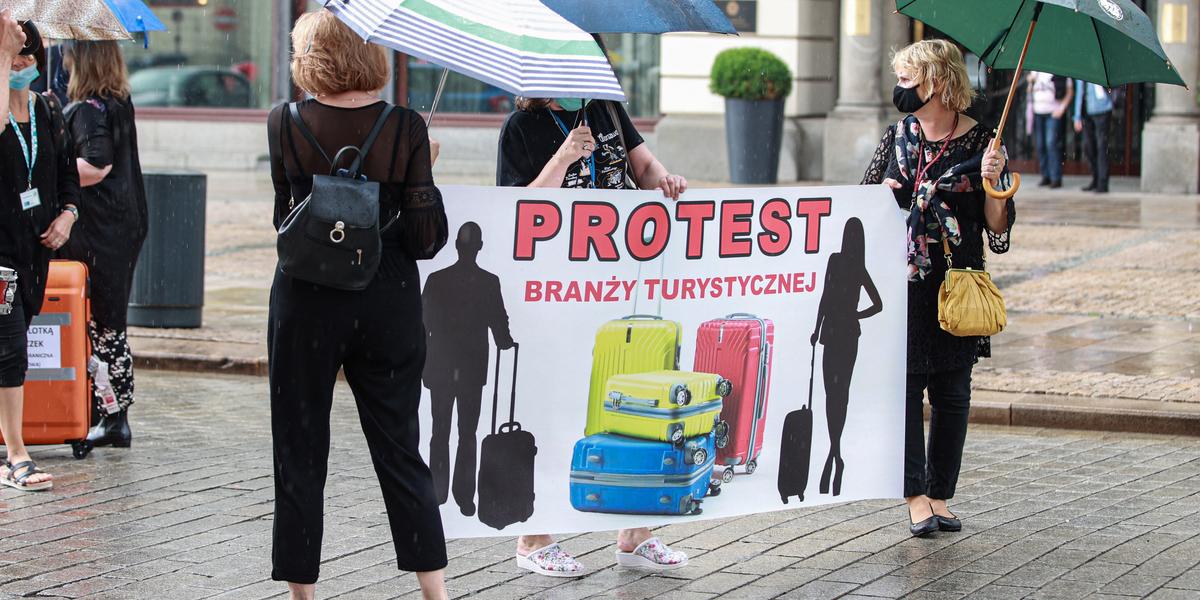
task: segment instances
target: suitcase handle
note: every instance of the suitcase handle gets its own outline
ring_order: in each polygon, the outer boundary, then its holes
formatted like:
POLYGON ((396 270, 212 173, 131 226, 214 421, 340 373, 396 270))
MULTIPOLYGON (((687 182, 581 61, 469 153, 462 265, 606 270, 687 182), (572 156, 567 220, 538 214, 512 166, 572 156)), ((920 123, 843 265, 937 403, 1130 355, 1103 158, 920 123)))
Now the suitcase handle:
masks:
MULTIPOLYGON (((513 342, 513 353, 512 384, 511 392, 509 420, 501 428, 502 432, 504 427, 514 424, 516 424, 516 430, 520 430, 520 424, 515 422, 515 411, 516 389, 517 370, 519 355, 519 343, 513 342)), ((495 378, 493 388, 493 401, 492 424, 491 430, 493 434, 497 433, 497 419, 499 395, 499 383, 502 351, 497 345, 496 351, 495 378)))
POLYGON ((659 315, 633 314, 624 317, 620 320, 661 320, 664 318, 659 315))
POLYGON ((810 367, 810 375, 808 399, 808 403, 807 405, 810 411, 812 410, 813 388, 815 373, 815 364, 816 344, 813 345, 812 357, 810 367))
POLYGON ((511 421, 500 425, 499 430, 500 433, 509 433, 522 431, 522 427, 520 423, 515 421, 511 421))
POLYGON ((762 321, 759 317, 755 315, 750 313, 739 312, 737 313, 733 313, 726 316, 726 319, 749 320, 757 320, 762 321))

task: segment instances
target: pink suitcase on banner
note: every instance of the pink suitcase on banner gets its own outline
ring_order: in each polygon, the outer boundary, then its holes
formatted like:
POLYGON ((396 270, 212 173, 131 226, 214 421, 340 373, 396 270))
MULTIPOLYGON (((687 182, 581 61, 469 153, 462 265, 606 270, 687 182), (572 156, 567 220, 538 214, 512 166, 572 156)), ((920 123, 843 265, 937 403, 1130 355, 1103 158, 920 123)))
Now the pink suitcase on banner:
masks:
POLYGON ((727 444, 717 449, 715 478, 718 472, 725 483, 732 480, 735 466, 744 465, 746 474, 752 474, 757 468, 757 459, 762 449, 766 414, 770 388, 771 352, 774 340, 774 325, 772 321, 743 313, 736 313, 721 319, 710 320, 699 326, 693 370, 719 374, 732 382, 733 393, 725 399, 721 417, 730 427, 727 444))

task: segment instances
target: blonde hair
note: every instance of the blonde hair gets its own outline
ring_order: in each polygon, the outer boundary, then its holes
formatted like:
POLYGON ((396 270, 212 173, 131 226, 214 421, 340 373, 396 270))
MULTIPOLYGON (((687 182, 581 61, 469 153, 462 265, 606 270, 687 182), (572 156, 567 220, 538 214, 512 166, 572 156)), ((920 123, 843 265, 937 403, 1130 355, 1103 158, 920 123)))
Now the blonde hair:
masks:
POLYGON ((937 94, 937 86, 941 87, 940 100, 948 109, 957 112, 963 112, 970 106, 975 95, 975 90, 970 84, 969 77, 963 57, 956 45, 945 40, 922 40, 914 43, 895 52, 891 62, 893 70, 897 72, 904 72, 918 85, 929 83, 931 88, 931 94, 937 94))
POLYGON ((381 46, 367 43, 329 11, 321 10, 302 15, 296 22, 292 32, 293 57, 291 63, 291 74, 297 86, 314 96, 356 91, 374 92, 385 87, 388 79, 387 54, 381 46))
POLYGON ((68 90, 68 97, 73 101, 81 101, 91 97, 108 98, 128 98, 130 94, 130 87, 126 65, 119 46, 116 41, 79 41, 66 46, 64 51, 72 60, 68 90))

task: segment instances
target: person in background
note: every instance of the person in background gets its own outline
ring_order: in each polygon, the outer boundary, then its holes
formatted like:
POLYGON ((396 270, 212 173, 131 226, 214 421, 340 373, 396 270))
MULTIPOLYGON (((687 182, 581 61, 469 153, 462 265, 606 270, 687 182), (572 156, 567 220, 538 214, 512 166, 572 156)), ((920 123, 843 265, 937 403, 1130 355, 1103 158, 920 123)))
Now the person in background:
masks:
MULTIPOLYGON (((288 582, 292 600, 313 599, 321 565, 325 483, 329 473, 330 415, 335 384, 342 370, 354 396, 384 500, 398 568, 415 573, 425 599, 447 598, 443 572, 447 564, 446 543, 431 471, 421 457, 418 413, 426 351, 418 261, 434 258, 448 240, 448 225, 441 194, 432 176, 428 136, 424 120, 414 111, 398 107, 390 113, 361 168, 368 181, 379 182, 380 214, 385 223, 399 214, 397 225, 382 232, 379 270, 365 290, 345 291, 308 282, 276 269, 270 297, 268 335, 271 418, 275 487, 272 580, 288 582)), ((386 53, 380 45, 368 44, 330 12, 321 10, 302 15, 292 30, 292 79, 312 98, 299 103, 297 122, 286 103, 271 110, 267 123, 276 229, 312 191, 314 175, 330 172, 328 157, 347 146, 361 147, 388 105, 377 96, 390 77, 386 53), (311 143, 300 127, 301 122, 312 135, 311 143)), ((340 478, 348 465, 333 464, 332 475, 340 478)))
POLYGON ((42 50, 42 41, 34 23, 17 24, 7 9, 0 11, 0 57, 10 65, 10 69, 0 69, 0 104, 7 113, 0 121, 0 280, 0 370, 0 430, 5 440, 7 458, 0 472, 0 483, 24 492, 51 489, 53 476, 40 470, 31 458, 23 442, 24 383, 28 366, 27 331, 33 319, 41 310, 52 253, 66 243, 79 216, 79 182, 71 147, 61 135, 63 118, 44 98, 31 92, 30 85, 40 77, 36 57, 42 50))
POLYGON ((1064 156, 1063 139, 1063 119, 1074 96, 1074 90, 1069 79, 1040 72, 1030 72, 1027 77, 1033 104, 1035 145, 1042 176, 1039 186, 1043 187, 1060 188, 1062 184, 1062 172, 1064 156))
MULTIPOLYGON (((509 116, 502 129, 499 142, 497 186, 564 188, 627 189, 659 189, 668 198, 677 199, 687 188, 686 178, 672 174, 656 159, 634 127, 623 106, 618 103, 603 101, 585 102, 579 99, 540 99, 518 98, 516 111, 509 116)), ((670 548, 646 528, 620 530, 617 541, 617 561, 619 565, 658 571, 678 568, 687 565, 687 554, 670 548)), ((516 566, 536 573, 554 577, 577 577, 586 573, 584 566, 556 543, 550 535, 533 535, 519 537, 516 550, 516 566)))
POLYGON ((1092 174, 1092 181, 1081 190, 1103 194, 1109 192, 1108 135, 1108 130, 1114 103, 1107 89, 1100 85, 1079 80, 1075 85, 1074 114, 1074 132, 1083 134, 1084 153, 1092 174))
POLYGON ((93 396, 100 419, 81 443, 83 453, 102 446, 130 448, 132 436, 127 413, 134 400, 133 358, 128 344, 126 316, 135 265, 148 230, 147 207, 139 156, 135 116, 124 58, 116 41, 75 42, 65 47, 64 64, 71 73, 68 93, 72 102, 67 108, 67 126, 75 145, 80 182, 88 214, 77 233, 60 253, 61 257, 86 263, 89 272, 92 318, 88 327, 97 374, 93 379, 93 396))
POLYGON ((974 96, 960 51, 946 40, 926 40, 898 50, 891 63, 899 81, 893 92, 894 106, 907 117, 887 129, 860 184, 883 184, 892 190, 899 207, 908 214, 908 316, 904 488, 912 536, 924 536, 936 531, 959 532, 963 526, 947 505, 955 493, 968 427, 973 366, 980 358, 990 356, 990 338, 954 336, 940 328, 938 317, 939 290, 949 267, 942 242, 948 242, 951 261, 956 268, 983 269, 985 236, 992 253, 1007 253, 1016 211, 1014 201, 987 197, 981 182, 986 178, 996 186, 1006 166, 1006 151, 991 149, 993 129, 962 114, 974 96), (927 392, 931 411, 927 448, 925 444, 923 400, 927 392))

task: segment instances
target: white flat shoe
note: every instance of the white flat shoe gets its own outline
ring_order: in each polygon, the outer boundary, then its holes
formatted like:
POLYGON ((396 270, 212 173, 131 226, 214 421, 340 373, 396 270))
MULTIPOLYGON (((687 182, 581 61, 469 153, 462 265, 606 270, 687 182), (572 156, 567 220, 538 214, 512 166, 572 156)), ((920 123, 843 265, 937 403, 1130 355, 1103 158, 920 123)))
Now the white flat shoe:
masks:
POLYGON ((688 564, 688 557, 684 552, 673 550, 656 537, 652 537, 641 544, 632 552, 616 551, 616 563, 622 567, 650 571, 666 571, 681 568, 688 564))
POLYGON ((586 568, 556 543, 550 545, 532 552, 525 556, 516 554, 516 563, 518 567, 544 576, 566 578, 580 577, 586 574, 586 568))

